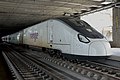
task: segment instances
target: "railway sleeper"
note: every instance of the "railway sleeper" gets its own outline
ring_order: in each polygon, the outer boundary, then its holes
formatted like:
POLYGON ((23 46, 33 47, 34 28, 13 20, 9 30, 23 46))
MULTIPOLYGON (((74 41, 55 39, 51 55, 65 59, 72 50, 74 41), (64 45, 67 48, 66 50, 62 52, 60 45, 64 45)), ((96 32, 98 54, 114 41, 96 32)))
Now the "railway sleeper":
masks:
POLYGON ((88 77, 93 77, 94 75, 94 73, 89 71, 87 74, 88 77))
POLYGON ((97 80, 101 80, 102 76, 98 74, 95 74, 93 77, 93 79, 97 80))
POLYGON ((88 71, 84 69, 81 71, 82 76, 83 75, 87 75, 88 71))
POLYGON ((114 74, 112 75, 116 74, 116 71, 110 70, 109 69, 108 74, 114 74))
POLYGON ((116 73, 116 76, 119 77, 120 77, 120 73, 116 73))

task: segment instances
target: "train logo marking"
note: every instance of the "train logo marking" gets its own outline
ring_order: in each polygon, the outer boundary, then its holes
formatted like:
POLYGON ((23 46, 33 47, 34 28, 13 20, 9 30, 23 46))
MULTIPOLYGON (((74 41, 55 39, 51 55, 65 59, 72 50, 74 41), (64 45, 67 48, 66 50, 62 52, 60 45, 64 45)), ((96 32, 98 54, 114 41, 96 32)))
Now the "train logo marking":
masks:
POLYGON ((30 36, 31 39, 34 39, 35 42, 38 38, 38 33, 31 33, 30 36))

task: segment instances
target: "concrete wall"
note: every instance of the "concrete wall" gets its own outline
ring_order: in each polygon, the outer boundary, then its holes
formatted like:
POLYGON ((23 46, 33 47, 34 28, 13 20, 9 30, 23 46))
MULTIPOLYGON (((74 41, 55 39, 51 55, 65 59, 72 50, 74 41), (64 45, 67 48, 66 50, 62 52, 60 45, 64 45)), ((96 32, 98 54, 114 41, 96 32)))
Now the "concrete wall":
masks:
POLYGON ((120 47, 120 8, 113 8, 113 29, 112 27, 113 33, 113 39, 112 46, 115 47, 120 47))
POLYGON ((113 41, 112 37, 112 33, 113 19, 113 8, 108 8, 110 9, 107 9, 100 11, 89 14, 82 16, 81 15, 81 19, 86 21, 87 22, 94 28, 106 37, 108 41, 113 41))

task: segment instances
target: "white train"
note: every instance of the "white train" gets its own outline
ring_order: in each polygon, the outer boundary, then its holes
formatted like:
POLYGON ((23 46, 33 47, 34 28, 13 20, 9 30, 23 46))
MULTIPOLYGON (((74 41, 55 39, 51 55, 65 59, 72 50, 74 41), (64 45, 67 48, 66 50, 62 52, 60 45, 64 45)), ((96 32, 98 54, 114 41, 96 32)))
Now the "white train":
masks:
MULTIPOLYGON (((19 44, 23 44, 35 46, 41 47, 44 50, 46 50, 55 55, 59 56, 59 55, 64 57, 68 59, 88 59, 103 58, 107 57, 111 55, 110 48, 111 48, 109 43, 104 36, 94 29, 87 23, 86 22, 81 20, 77 18, 69 17, 60 17, 62 18, 57 18, 48 20, 38 24, 32 26, 14 34, 9 35, 9 42, 19 44)), ((4 38, 3 36, 3 41, 5 41, 6 35, 4 38)))

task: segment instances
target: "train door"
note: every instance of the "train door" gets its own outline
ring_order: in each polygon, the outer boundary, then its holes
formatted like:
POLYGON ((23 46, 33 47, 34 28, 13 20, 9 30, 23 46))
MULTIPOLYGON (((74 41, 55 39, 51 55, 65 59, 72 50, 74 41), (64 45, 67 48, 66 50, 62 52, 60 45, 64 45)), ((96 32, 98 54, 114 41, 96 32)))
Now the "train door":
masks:
POLYGON ((49 20, 48 23, 48 43, 51 44, 53 43, 53 20, 49 20))

